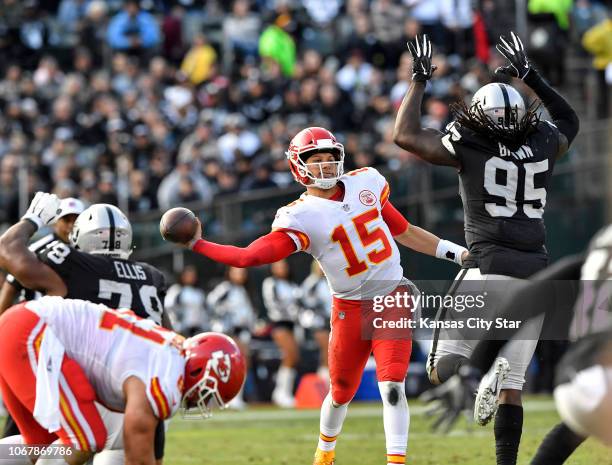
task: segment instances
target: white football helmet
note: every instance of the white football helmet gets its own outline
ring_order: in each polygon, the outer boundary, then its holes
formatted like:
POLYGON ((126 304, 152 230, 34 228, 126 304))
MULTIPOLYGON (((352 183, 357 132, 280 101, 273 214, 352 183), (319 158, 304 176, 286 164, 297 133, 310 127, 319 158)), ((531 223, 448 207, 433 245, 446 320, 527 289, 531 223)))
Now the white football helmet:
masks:
POLYGON ((71 245, 76 249, 87 253, 105 255, 123 259, 127 259, 132 251, 132 230, 130 222, 120 209, 110 204, 94 204, 82 212, 76 220, 69 237, 71 245))
POLYGON ((474 95, 471 102, 471 111, 474 111, 475 107, 479 107, 496 125, 507 129, 516 127, 524 116, 526 112, 525 102, 519 92, 511 86, 503 83, 491 83, 480 88, 474 95))

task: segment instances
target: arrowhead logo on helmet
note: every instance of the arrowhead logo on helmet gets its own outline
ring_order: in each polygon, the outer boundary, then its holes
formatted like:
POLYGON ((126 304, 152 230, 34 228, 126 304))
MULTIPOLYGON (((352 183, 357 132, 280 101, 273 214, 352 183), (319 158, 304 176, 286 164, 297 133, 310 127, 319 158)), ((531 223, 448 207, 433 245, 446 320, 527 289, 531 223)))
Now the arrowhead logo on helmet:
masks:
POLYGON ((338 142, 333 134, 327 129, 320 127, 309 127, 299 132, 291 141, 286 155, 289 161, 290 169, 296 181, 305 186, 311 186, 323 189, 329 189, 335 186, 340 178, 343 174, 344 170, 343 164, 344 160, 344 148, 342 144, 338 142), (331 162, 320 162, 308 164, 306 162, 309 156, 318 153, 330 153, 334 155, 335 161, 331 162), (330 176, 324 176, 323 165, 333 164, 335 174, 330 176), (308 165, 318 165, 320 176, 315 176, 311 170, 314 166, 308 165))
POLYGON ((184 392, 182 400, 183 417, 188 410, 196 409, 196 416, 207 418, 211 416, 215 403, 220 408, 225 408, 227 403, 235 397, 243 386, 246 375, 246 365, 244 357, 235 342, 225 334, 208 332, 200 334, 186 340, 184 346, 186 363, 185 368, 184 392))

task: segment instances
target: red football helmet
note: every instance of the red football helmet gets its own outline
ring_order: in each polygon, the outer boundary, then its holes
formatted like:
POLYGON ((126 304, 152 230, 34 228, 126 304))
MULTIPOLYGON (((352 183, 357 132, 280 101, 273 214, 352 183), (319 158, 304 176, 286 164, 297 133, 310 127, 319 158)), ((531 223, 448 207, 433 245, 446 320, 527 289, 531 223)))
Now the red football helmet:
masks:
POLYGON ((325 189, 329 189, 334 187, 343 173, 344 151, 343 145, 337 141, 334 135, 329 131, 321 127, 309 127, 299 132, 291 141, 286 155, 289 161, 290 168, 295 180, 305 186, 313 186, 325 189), (318 163, 322 177, 315 177, 311 172, 305 162, 308 156, 318 152, 329 152, 335 155, 336 162, 318 163), (336 170, 336 176, 330 177, 323 177, 322 165, 328 163, 334 163, 336 170))
POLYGON ((210 416, 214 405, 213 400, 221 408, 225 408, 227 403, 235 397, 242 387, 246 376, 246 364, 243 356, 235 342, 229 337, 220 333, 209 332, 199 334, 188 339, 183 344, 186 361, 185 369, 184 390, 182 406, 184 412, 190 409, 197 408, 202 417, 206 418, 210 416))

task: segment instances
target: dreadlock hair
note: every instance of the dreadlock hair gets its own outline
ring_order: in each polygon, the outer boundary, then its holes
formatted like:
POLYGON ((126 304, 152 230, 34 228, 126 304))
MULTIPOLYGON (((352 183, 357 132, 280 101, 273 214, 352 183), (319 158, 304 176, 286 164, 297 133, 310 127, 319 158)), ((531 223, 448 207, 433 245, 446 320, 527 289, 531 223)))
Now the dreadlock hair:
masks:
MULTIPOLYGON (((462 99, 450 105, 450 109, 458 123, 480 134, 491 138, 500 142, 512 151, 518 150, 525 142, 530 134, 536 131, 537 126, 540 120, 539 111, 542 102, 536 101, 532 102, 526 110, 524 116, 519 120, 516 118, 511 118, 510 127, 501 127, 488 116, 477 102, 468 107, 463 99, 462 99)), ((518 116, 518 108, 515 106, 513 110, 518 116)))

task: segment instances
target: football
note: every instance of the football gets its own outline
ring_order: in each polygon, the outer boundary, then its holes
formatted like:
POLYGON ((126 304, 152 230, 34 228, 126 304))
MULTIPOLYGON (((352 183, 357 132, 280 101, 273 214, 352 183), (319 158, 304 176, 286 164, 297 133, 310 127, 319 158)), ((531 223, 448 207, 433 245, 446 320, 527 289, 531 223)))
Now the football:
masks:
POLYGON ((198 222, 194 213, 189 209, 181 207, 173 208, 165 212, 160 221, 160 233, 164 240, 176 243, 187 243, 192 239, 197 230, 198 222))

